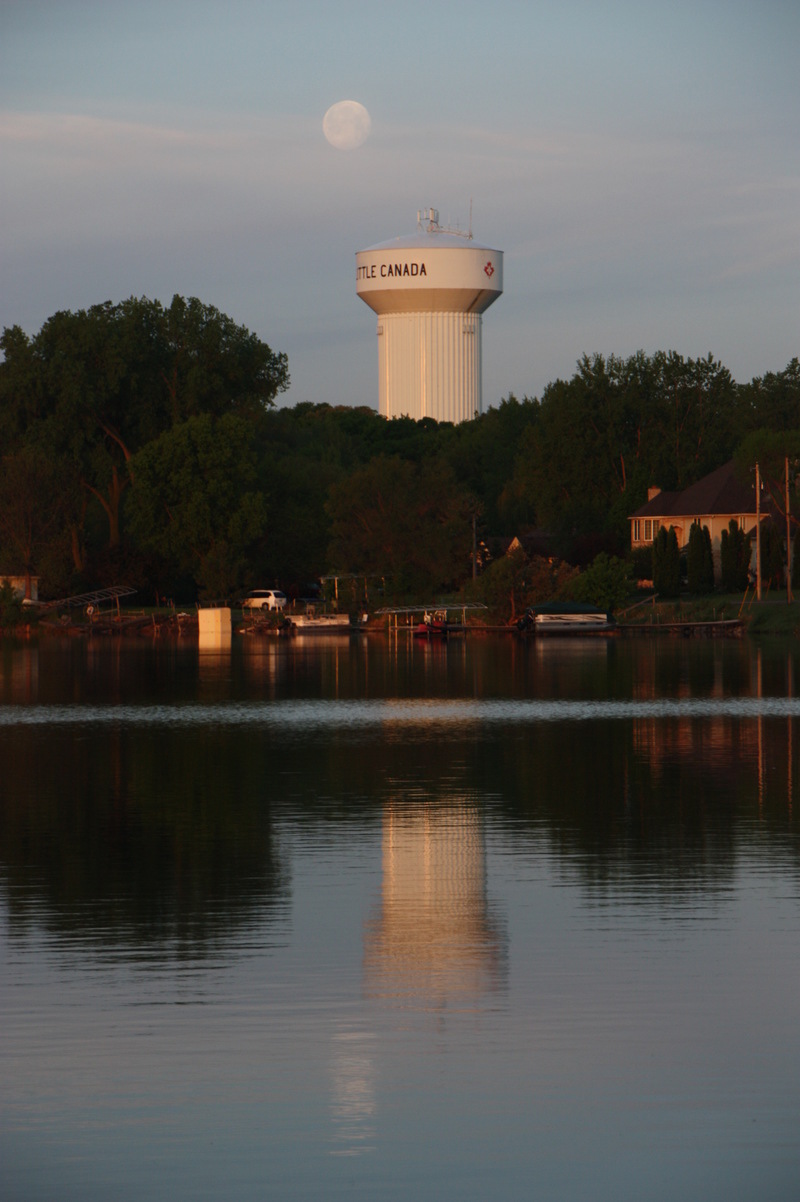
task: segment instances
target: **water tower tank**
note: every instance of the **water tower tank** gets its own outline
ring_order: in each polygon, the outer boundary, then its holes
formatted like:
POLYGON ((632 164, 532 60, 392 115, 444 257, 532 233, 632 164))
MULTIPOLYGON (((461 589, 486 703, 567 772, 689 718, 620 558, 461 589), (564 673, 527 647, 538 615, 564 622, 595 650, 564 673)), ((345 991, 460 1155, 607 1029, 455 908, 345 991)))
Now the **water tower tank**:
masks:
POLYGON ((503 252, 475 243, 470 235, 441 229, 435 209, 418 214, 418 233, 408 237, 399 237, 356 253, 356 293, 378 314, 379 382, 379 412, 386 417, 407 415, 415 419, 431 417, 438 421, 460 422, 472 418, 482 410, 481 385, 481 315, 502 292, 503 252))

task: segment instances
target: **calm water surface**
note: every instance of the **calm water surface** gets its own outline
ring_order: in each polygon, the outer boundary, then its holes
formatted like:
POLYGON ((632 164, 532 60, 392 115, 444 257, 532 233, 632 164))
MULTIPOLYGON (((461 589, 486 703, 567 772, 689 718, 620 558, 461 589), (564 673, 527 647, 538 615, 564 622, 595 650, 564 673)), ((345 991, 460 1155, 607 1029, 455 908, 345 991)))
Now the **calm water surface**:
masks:
POLYGON ((792 1200, 800 1197, 800 834, 796 812, 800 755, 800 650, 793 644, 471 639, 440 646, 361 640, 236 640, 228 653, 202 653, 191 643, 58 642, 0 646, 0 1197, 11 1202, 68 1199, 327 1199, 792 1200))

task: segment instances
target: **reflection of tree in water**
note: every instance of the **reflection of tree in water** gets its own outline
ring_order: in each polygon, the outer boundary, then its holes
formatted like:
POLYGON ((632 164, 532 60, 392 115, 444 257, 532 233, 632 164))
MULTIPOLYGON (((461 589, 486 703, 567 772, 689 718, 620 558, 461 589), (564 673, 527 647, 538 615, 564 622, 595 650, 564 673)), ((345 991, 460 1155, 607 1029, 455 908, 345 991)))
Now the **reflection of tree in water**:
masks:
POLYGON ((18 930, 34 920, 58 931, 101 942, 169 944, 195 953, 285 902, 287 884, 273 836, 269 800, 263 796, 264 758, 256 745, 207 729, 192 732, 127 728, 18 728, 1 733, 0 752, 4 764, 3 803, 0 807, 0 856, 11 929, 18 930))
MULTIPOLYGON (((29 920, 100 939, 206 945, 266 913, 275 916, 288 896, 288 873, 276 844, 276 828, 323 828, 335 840, 352 840, 381 826, 391 811, 395 822, 426 819, 463 803, 475 816, 481 831, 505 837, 509 846, 546 850, 558 867, 602 891, 623 890, 670 906, 691 890, 712 891, 728 883, 745 853, 798 855, 794 784, 800 762, 800 728, 793 719, 644 717, 635 719, 443 725, 393 723, 386 705, 387 722, 363 728, 329 727, 300 734, 265 728, 155 725, 17 726, 0 729, 3 776, 0 803, 0 881, 14 930, 29 920)), ((560 651, 505 639, 459 643, 432 653, 401 643, 394 662, 362 648, 324 661, 343 697, 543 698, 635 700, 800 695, 797 654, 756 656, 748 645, 687 647, 681 642, 627 646, 623 643, 560 651)), ((196 661, 176 665, 163 658, 136 657, 136 678, 120 668, 115 697, 160 695, 147 674, 163 669, 173 698, 197 698, 196 661)), ((8 703, 52 701, 54 674, 43 664, 8 677, 8 703)), ((295 656, 279 667, 293 674, 289 693, 324 697, 335 688, 328 677, 323 688, 313 656, 295 656)), ((106 692, 118 657, 98 652, 91 677, 72 685, 80 702, 106 692)), ((267 677, 254 674, 255 656, 242 665, 248 697, 278 685, 277 656, 259 656, 267 677)), ((236 659, 211 680, 203 676, 203 700, 227 700, 236 659)), ((63 701, 72 676, 64 676, 56 699, 63 701)))
MULTIPOLYGON (((310 758, 306 751, 287 753, 292 766, 277 807, 290 806, 294 822, 340 825, 389 821, 423 823, 458 798, 466 799, 481 817, 482 830, 501 835, 510 847, 547 851, 566 874, 576 874, 594 889, 622 890, 669 906, 696 889, 710 894, 727 886, 743 857, 751 855, 755 831, 763 854, 789 849, 800 859, 797 812, 791 801, 800 764, 800 725, 794 720, 719 717, 618 719, 514 724, 485 727, 384 728, 380 735, 357 740, 346 734, 330 734, 310 758)), ((736 654, 726 695, 752 695, 736 654)), ((674 697, 686 672, 678 666, 673 677, 674 697)), ((770 683, 773 695, 781 693, 777 676, 770 683)), ((707 662, 702 672, 708 685, 712 678, 707 662)))
POLYGON ((496 795, 509 838, 517 847, 522 839, 551 850, 566 872, 579 874, 589 885, 639 892, 643 900, 649 894, 662 905, 695 889, 708 892, 727 886, 742 856, 752 851, 754 822, 767 841, 762 846, 784 849, 788 832, 796 855, 798 822, 790 801, 798 757, 792 766, 787 720, 761 722, 762 758, 771 765, 766 784, 759 793, 758 745, 759 726, 756 720, 721 719, 657 719, 540 725, 520 731, 514 739, 489 743, 477 769, 482 785, 496 795))

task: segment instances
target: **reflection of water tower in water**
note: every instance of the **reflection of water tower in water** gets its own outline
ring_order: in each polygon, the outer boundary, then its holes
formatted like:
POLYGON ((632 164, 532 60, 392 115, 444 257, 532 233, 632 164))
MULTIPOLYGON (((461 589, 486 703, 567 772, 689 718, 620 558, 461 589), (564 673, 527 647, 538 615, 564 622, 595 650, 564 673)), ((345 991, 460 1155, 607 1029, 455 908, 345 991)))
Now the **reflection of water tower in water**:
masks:
POLYGON ((495 920, 487 897, 486 856, 482 814, 469 803, 407 809, 388 802, 383 813, 383 868, 380 907, 366 927, 364 963, 365 989, 369 995, 402 999, 405 1005, 420 1004, 425 1008, 441 1008, 450 1004, 469 1003, 505 988, 506 950, 504 933, 495 920))
POLYGON ((471 236, 440 228, 436 209, 418 215, 418 232, 413 236, 396 238, 356 253, 357 294, 378 314, 379 380, 379 412, 386 417, 409 416, 417 420, 428 416, 438 421, 461 422, 481 413, 481 315, 502 292, 503 252, 474 243, 471 236))

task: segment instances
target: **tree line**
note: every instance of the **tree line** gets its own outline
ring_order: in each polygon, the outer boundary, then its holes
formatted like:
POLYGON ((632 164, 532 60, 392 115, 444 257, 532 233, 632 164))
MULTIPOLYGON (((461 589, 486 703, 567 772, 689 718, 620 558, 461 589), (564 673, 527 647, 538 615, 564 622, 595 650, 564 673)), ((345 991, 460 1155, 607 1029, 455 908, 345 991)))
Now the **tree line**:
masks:
POLYGON ((695 360, 673 352, 581 358, 571 379, 551 382, 539 398, 510 396, 468 424, 381 418, 373 409, 304 404, 280 408, 275 402, 290 384, 287 357, 210 305, 176 296, 168 306, 141 297, 53 315, 33 337, 14 325, 0 336, 0 572, 38 574, 41 596, 58 596, 118 583, 132 584, 146 594, 190 600, 232 597, 254 585, 277 585, 301 594, 325 572, 352 573, 379 580, 386 596, 427 598, 444 590, 477 589, 471 579, 480 565, 484 589, 506 595, 517 577, 547 573, 530 558, 498 566, 503 539, 537 530, 547 532, 549 556, 570 567, 628 554, 628 515, 645 502, 650 484, 672 491, 686 487, 736 454, 745 471, 754 454, 761 456, 767 483, 780 499, 780 466, 786 453, 800 458, 800 361, 742 385, 712 356, 695 360))

